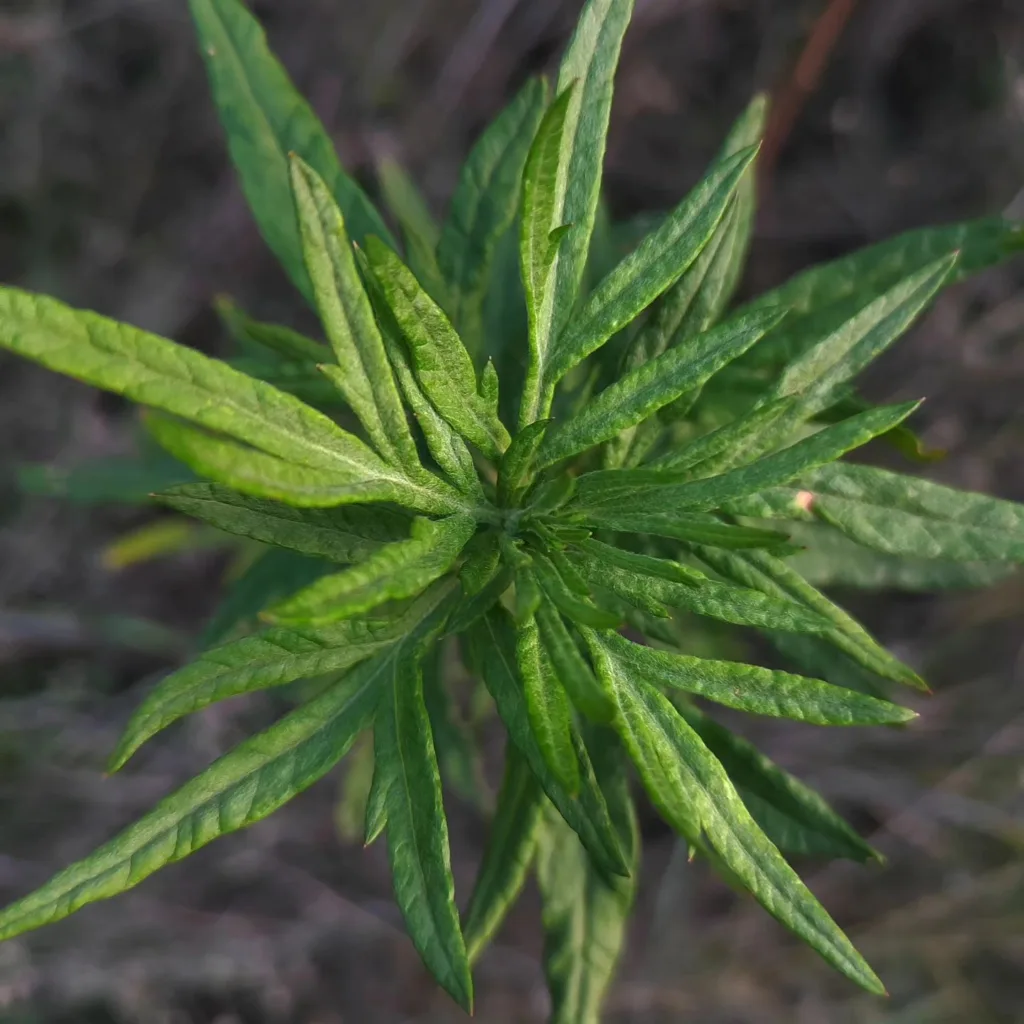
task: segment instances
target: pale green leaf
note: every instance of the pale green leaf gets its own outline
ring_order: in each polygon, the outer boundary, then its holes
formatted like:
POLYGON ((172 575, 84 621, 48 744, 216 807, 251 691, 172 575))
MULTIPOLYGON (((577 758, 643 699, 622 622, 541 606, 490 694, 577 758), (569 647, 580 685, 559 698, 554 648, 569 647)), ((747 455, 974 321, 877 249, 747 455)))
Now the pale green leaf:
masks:
POLYGON ((641 422, 685 392, 702 384, 721 368, 760 339, 783 315, 777 310, 762 311, 753 316, 736 318, 691 340, 687 345, 674 348, 629 372, 592 399, 574 416, 551 427, 546 434, 537 459, 538 468, 542 468, 586 450, 641 422))
MULTIPOLYGON (((470 964, 476 961, 500 927, 509 909, 520 894, 536 850, 544 800, 542 790, 523 756, 510 742, 506 749, 506 760, 503 779, 482 859, 468 906, 463 916, 463 930, 470 964)), ((570 830, 574 842, 579 842, 570 830)))
POLYGON ((680 836, 697 845, 705 838, 730 873, 773 915, 845 975, 873 993, 884 994, 881 982, 751 817, 723 767, 667 699, 643 678, 629 677, 605 653, 601 640, 591 636, 592 651, 599 671, 616 696, 619 708, 616 725, 634 761, 641 767, 641 777, 653 802, 680 836))
POLYGON ((702 580, 697 584, 674 582, 661 576, 652 576, 613 564, 589 553, 573 555, 584 577, 595 586, 604 587, 640 608, 656 616, 663 615, 665 606, 682 609, 736 624, 800 632, 820 632, 828 629, 829 623, 822 615, 783 595, 771 596, 750 587, 719 583, 708 579, 702 580))
POLYGON ((484 301, 499 240, 512 224, 520 199, 522 176, 527 155, 547 102, 547 87, 543 79, 532 78, 478 140, 463 165, 437 247, 437 261, 449 289, 449 310, 453 323, 472 352, 478 352, 482 343, 484 301))
POLYGON ((304 257, 320 319, 337 359, 337 367, 324 366, 324 370, 360 420, 377 452, 387 461, 414 475, 421 467, 370 302, 358 272, 344 217, 322 179, 301 158, 291 157, 291 180, 304 257))
POLYGON ((572 740, 572 710, 566 691, 556 675, 549 656, 542 645, 538 627, 535 618, 531 617, 519 625, 517 632, 516 655, 528 719, 536 742, 548 769, 570 795, 577 795, 580 788, 580 771, 572 740))
POLYGON ((312 300, 312 293, 306 273, 289 185, 288 154, 295 152, 318 172, 341 208, 354 238, 359 242, 369 233, 390 237, 378 214, 355 181, 342 170, 331 140, 318 118, 290 81, 287 73, 268 47, 263 29, 239 0, 189 0, 213 95, 243 189, 265 240, 300 291, 312 300))
POLYGON ((620 747, 602 734, 592 745, 598 780, 607 802, 618 837, 630 861, 631 878, 608 878, 596 870, 586 851, 564 820, 548 805, 538 843, 537 874, 542 902, 542 917, 545 935, 544 967, 552 1002, 551 1024, 599 1024, 604 999, 625 944, 628 921, 635 895, 640 841, 639 832, 620 747))
POLYGON ((632 320, 680 277, 698 256, 721 218, 741 178, 756 154, 756 149, 748 149, 712 166, 707 175, 656 231, 650 235, 601 282, 559 336, 553 350, 544 381, 546 395, 565 374, 632 320))
POLYGON ((594 861, 607 874, 629 875, 629 868, 601 794, 591 792, 590 775, 583 763, 580 799, 573 798, 549 771, 531 729, 523 694, 523 684, 516 665, 516 637, 510 615, 501 607, 495 607, 472 627, 468 632, 470 662, 492 696, 512 742, 524 757, 547 796, 576 833, 594 861))
POLYGON ((385 602, 413 596, 450 569, 475 530, 475 521, 467 516, 453 516, 443 520, 432 520, 420 517, 414 520, 410 538, 382 546, 362 562, 340 572, 322 577, 309 587, 273 607, 266 615, 269 620, 280 624, 324 625, 360 614, 385 602))
POLYGON ((677 703, 676 707, 722 765, 755 819, 772 841, 781 849, 802 855, 849 859, 859 862, 882 859, 881 855, 859 836, 853 828, 833 810, 819 794, 779 767, 750 744, 692 706, 677 703))
POLYGON ((472 1011, 472 979, 455 901, 447 827, 433 737, 423 697, 421 671, 415 658, 393 659, 386 694, 375 717, 375 758, 386 766, 390 780, 386 794, 386 834, 395 895, 414 946, 436 979, 467 1012, 472 1011))
POLYGON ((632 642, 608 630, 600 635, 605 654, 615 663, 616 671, 625 676, 643 679, 652 685, 677 688, 727 706, 754 714, 787 718, 812 724, 840 726, 902 724, 917 716, 913 711, 851 690, 846 690, 819 680, 742 663, 701 658, 661 651, 632 642))
POLYGON ((394 252, 372 236, 366 243, 366 257, 377 284, 407 344, 417 380, 429 399, 445 419, 463 436, 492 458, 498 458, 510 442, 508 433, 479 391, 476 374, 472 361, 461 340, 448 319, 394 252))
POLYGON ((822 637, 871 671, 891 680, 921 689, 927 688, 923 681, 910 667, 903 664, 883 647, 854 619, 801 577, 783 561, 765 552, 757 551, 730 552, 710 547, 697 547, 696 553, 700 559, 727 579, 759 591, 770 597, 797 602, 831 623, 831 628, 822 632, 822 637))
POLYGON ((297 508, 283 503, 247 497, 215 484, 181 484, 153 496, 155 501, 230 533, 340 563, 358 562, 375 551, 383 544, 400 539, 408 533, 409 517, 389 509, 354 506, 332 509, 297 508))

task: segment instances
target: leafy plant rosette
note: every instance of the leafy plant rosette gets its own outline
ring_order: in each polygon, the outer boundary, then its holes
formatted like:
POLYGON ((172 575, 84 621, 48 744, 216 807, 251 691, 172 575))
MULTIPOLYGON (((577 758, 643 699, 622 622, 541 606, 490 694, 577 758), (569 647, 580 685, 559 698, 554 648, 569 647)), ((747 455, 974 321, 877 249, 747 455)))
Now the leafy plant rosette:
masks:
POLYGON ((192 13, 234 162, 261 233, 319 317, 327 344, 221 307, 246 355, 230 365, 140 330, 15 288, 0 288, 0 343, 15 352, 146 406, 146 431, 176 462, 156 500, 209 526, 269 546, 250 568, 241 605, 262 609, 260 628, 212 646, 157 685, 134 715, 110 763, 116 771, 155 733, 216 701, 308 678, 320 683, 274 725, 223 756, 134 825, 0 914, 0 937, 18 935, 129 888, 219 836, 262 819, 332 769, 355 743, 366 767, 365 841, 386 835, 397 903, 427 968, 462 1007, 472 1008, 471 970, 533 869, 541 890, 553 1021, 595 1021, 622 945, 641 855, 631 775, 681 839, 851 980, 878 994, 882 983, 788 864, 783 852, 868 861, 875 853, 821 798, 708 716, 693 699, 824 726, 899 725, 915 715, 885 699, 891 682, 924 689, 923 681, 814 585, 969 586, 993 579, 1024 559, 1024 507, 841 459, 875 437, 914 448, 906 422, 917 402, 875 407, 857 397, 853 378, 902 334, 942 287, 1019 250, 1021 230, 997 217, 913 232, 805 272, 755 301, 728 310, 749 239, 755 203, 753 170, 766 109, 757 98, 737 122, 702 181, 622 259, 598 203, 613 76, 632 0, 589 0, 553 86, 532 79, 473 147, 440 228, 398 166, 382 167, 382 189, 404 237, 403 255, 377 210, 340 165, 327 136, 238 0, 191 0, 192 13), (441 787, 459 772, 441 655, 456 648, 507 731, 506 763, 483 862, 462 914, 457 907, 441 787), (757 629, 808 676, 694 655, 695 615, 757 629))

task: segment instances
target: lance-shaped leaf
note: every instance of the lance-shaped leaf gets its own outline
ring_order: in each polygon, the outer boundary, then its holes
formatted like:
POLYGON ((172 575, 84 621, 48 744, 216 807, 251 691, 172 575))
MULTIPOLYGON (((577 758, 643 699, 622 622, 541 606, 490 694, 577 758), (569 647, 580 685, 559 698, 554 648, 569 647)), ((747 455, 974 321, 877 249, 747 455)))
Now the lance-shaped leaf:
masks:
POLYGON ((537 452, 543 441, 551 420, 538 420, 519 431, 513 438, 501 461, 498 478, 498 498, 501 505, 508 507, 519 500, 533 479, 537 452))
POLYGON ((450 498, 442 486, 414 484, 378 459, 380 476, 355 480, 334 471, 300 465, 190 426, 165 415, 149 412, 144 417, 144 425, 150 436, 169 453, 199 474, 251 497, 270 499, 305 508, 323 508, 341 505, 391 501, 419 511, 446 512, 460 504, 458 497, 450 498))
MULTIPOLYGON (((543 792, 523 756, 513 744, 508 744, 503 779, 483 856, 468 906, 463 917, 463 929, 469 962, 474 963, 498 930, 508 911, 521 892, 536 850, 544 800, 543 792)), ((574 842, 578 842, 574 834, 569 830, 574 842)))
POLYGON ((436 502, 445 503, 443 486, 414 484, 399 471, 385 464, 367 446, 325 416, 286 393, 183 346, 89 312, 76 311, 55 300, 12 289, 0 289, 0 344, 49 368, 228 435, 280 459, 312 469, 325 470, 336 476, 338 484, 365 486, 410 495, 437 492, 436 502))
POLYGON ((712 516, 697 514, 690 515, 666 513, 628 513, 600 506, 596 508, 584 508, 572 511, 572 521, 598 529, 608 529, 629 533, 643 534, 727 548, 763 548, 777 550, 789 547, 787 535, 772 531, 720 522, 712 516))
POLYGON ((454 516, 438 521, 422 518, 414 519, 411 537, 381 547, 361 563, 340 572, 322 577, 309 587, 274 607, 267 614, 267 618, 281 624, 324 625, 357 615, 390 600, 397 600, 415 595, 449 569, 475 530, 475 521, 469 516, 454 516))
POLYGON ((436 254, 440 230, 420 192, 403 167, 393 159, 386 157, 379 162, 377 170, 386 207, 400 226, 409 267, 426 290, 439 305, 447 309, 449 302, 446 285, 440 270, 436 254))
POLYGON ((685 392, 702 384, 721 368, 752 345, 781 318, 783 312, 770 310, 734 319, 693 339, 686 345, 675 348, 626 374, 585 405, 581 411, 566 421, 554 425, 546 434, 538 456, 539 469, 577 454, 616 435, 622 430, 641 422, 685 392))
POLYGON ((472 1008, 472 979, 455 901, 446 819, 433 737, 423 695, 421 671, 416 658, 393 659, 384 697, 374 719, 375 755, 378 763, 386 764, 390 780, 386 794, 386 831, 395 895, 414 946, 437 980, 468 1013, 472 1008))
POLYGON ((574 559, 583 576, 594 585, 606 588, 637 607, 656 616, 663 616, 665 606, 674 607, 737 624, 799 632, 822 632, 829 628, 828 620, 801 604, 781 596, 770 596, 755 589, 705 580, 695 586, 688 582, 678 583, 662 577, 648 575, 611 563, 589 552, 573 555, 574 559))
POLYGON ((852 379, 902 335, 948 279, 958 257, 953 254, 928 265, 921 270, 901 280, 883 294, 864 305, 855 305, 852 299, 821 315, 817 340, 789 365, 761 399, 761 403, 789 396, 798 396, 799 402, 788 418, 806 418, 823 410, 834 402, 844 384, 852 379))
POLYGON ((568 225, 554 222, 559 206, 559 176, 562 171, 560 164, 564 137, 570 128, 567 122, 575 85, 571 84, 557 96, 540 121, 524 166, 519 238, 520 267, 526 308, 530 359, 526 372, 520 411, 519 427, 521 431, 548 413, 541 405, 545 370, 549 362, 555 338, 555 261, 568 225))
POLYGON ((153 495, 156 501, 226 532, 340 563, 357 562, 371 554, 383 544, 400 539, 408 533, 410 519, 399 512, 384 508, 347 507, 334 509, 309 509, 245 496, 214 484, 184 484, 153 495))
POLYGON ((588 664, 559 611, 549 599, 543 599, 537 610, 537 622, 543 646, 558 679, 575 707, 591 721, 603 723, 609 722, 615 709, 610 698, 588 664))
POLYGON ((458 432, 491 457, 497 458, 508 445, 509 436, 492 407, 480 393, 472 360, 448 319, 394 252, 372 236, 366 243, 366 257, 379 289, 407 343, 417 380, 430 400, 442 415, 458 432))
POLYGON ((258 321, 248 315, 228 296, 220 296, 215 299, 214 305, 217 313, 233 338, 247 350, 257 347, 292 362, 323 363, 331 360, 332 353, 329 347, 284 325, 258 321))
POLYGON ((371 277, 368 282, 377 299, 376 304, 378 314, 385 326, 384 333, 385 348, 402 392, 422 432, 431 455, 448 478, 459 490, 478 499, 483 497, 482 487, 470 452, 462 438, 435 408, 424 393, 416 379, 400 337, 401 333, 374 281, 371 277))
POLYGON ((7 938, 66 917, 87 904, 128 890, 165 865, 180 860, 215 839, 265 818, 330 770, 371 722, 382 685, 399 644, 354 668, 346 677, 263 732, 235 748, 158 805, 143 818, 83 860, 62 871, 41 888, 0 912, 0 937, 7 938))
POLYGON ((793 311, 776 332, 747 357, 751 365, 780 365, 798 356, 866 304, 939 259, 959 254, 951 280, 955 281, 1014 256, 1024 248, 1024 233, 1020 226, 998 216, 911 231, 800 273, 779 287, 765 293, 747 307, 782 304, 793 311))
POLYGON ((268 47, 263 29, 239 0, 189 0, 213 95, 228 141, 230 152, 247 200, 263 236, 297 287, 312 301, 312 293, 303 260, 302 250, 290 195, 288 154, 295 152, 318 172, 341 208, 354 238, 359 242, 368 232, 389 238, 386 227, 361 189, 342 169, 329 135, 268 47))
POLYGON ((520 198, 523 170, 528 152, 547 103, 547 88, 544 79, 532 78, 477 141, 462 168, 437 247, 437 262, 448 286, 450 315, 455 326, 471 351, 478 351, 482 341, 484 300, 498 242, 513 222, 520 198))
POLYGON ((531 322, 531 364, 524 393, 520 426, 546 416, 550 403, 544 395, 557 336, 573 310, 583 277, 598 207, 614 78, 623 36, 632 13, 633 0, 588 0, 560 67, 556 91, 558 99, 538 131, 538 143, 546 136, 551 141, 542 145, 543 153, 532 153, 524 173, 523 246, 523 276, 531 322), (542 289, 532 291, 525 250, 528 234, 536 241, 535 252, 545 255, 542 289), (548 256, 547 243, 553 232, 560 232, 561 245, 548 256), (553 114, 561 102, 565 110, 553 114))
POLYGON ((531 729, 523 694, 523 684, 516 665, 516 636, 510 615, 501 607, 494 607, 468 631, 470 661, 492 696, 511 740, 522 754, 545 793, 580 839, 590 855, 604 873, 628 875, 629 867, 614 830, 602 793, 592 791, 591 774, 582 762, 581 794, 579 799, 573 798, 549 771, 531 729))
POLYGON ((344 218, 323 180, 298 157, 291 158, 291 179, 305 261, 321 322, 339 364, 329 376, 358 417, 380 456, 414 475, 421 467, 369 300, 358 273, 344 218))
POLYGON ((619 674, 644 680, 660 687, 674 687, 724 705, 755 714, 787 718, 812 724, 836 726, 902 724, 916 717, 915 712, 861 693, 841 688, 819 680, 741 663, 700 658, 661 651, 632 642, 610 631, 599 634, 606 656, 613 661, 619 674))
POLYGON ((392 766, 387 760, 379 760, 374 752, 374 770, 366 803, 364 819, 364 846, 371 846, 384 831, 387 823, 387 806, 388 792, 391 782, 390 770, 392 766))
POLYGON ((797 602, 831 623, 831 628, 821 632, 823 637, 866 668, 888 679, 920 689, 927 689, 926 683, 909 667, 902 663, 883 647, 854 619, 801 577, 783 561, 765 552, 757 551, 730 552, 708 547, 698 547, 695 552, 702 561, 726 578, 775 598, 797 602))
POLYGON ((616 695, 620 711, 615 722, 653 802, 676 831, 691 843, 701 843, 702 834, 733 877, 746 888, 773 915, 846 976, 873 993, 884 994, 881 982, 751 817, 723 767, 663 694, 643 679, 624 674, 617 663, 604 655, 600 639, 593 643, 596 667, 616 695))
POLYGON ((537 875, 542 901, 542 917, 544 929, 544 967, 552 1004, 550 1020, 555 1024, 598 1024, 603 1002, 626 938, 627 923, 636 890, 636 871, 639 859, 639 832, 620 746, 602 734, 592 745, 598 778, 622 846, 633 869, 630 878, 608 878, 597 871, 582 845, 559 815, 548 805, 543 821, 537 856, 537 875))
POLYGON ((633 319, 681 276, 698 256, 722 216, 743 174, 756 154, 756 149, 749 149, 713 165, 708 174, 656 231, 651 234, 602 281, 558 338, 545 382, 546 388, 551 389, 564 375, 633 319))
POLYGON ((760 438, 796 404, 797 398, 787 397, 756 406, 735 419, 692 440, 674 446, 663 454, 647 462, 647 468, 663 471, 681 472, 689 469, 695 477, 705 477, 729 469, 746 461, 748 455, 756 455, 760 438))
POLYGON ((859 544, 885 554, 952 561, 993 561, 1024 562, 1024 505, 964 491, 932 482, 863 465, 837 464, 820 468, 800 478, 800 487, 776 488, 743 500, 743 514, 804 519, 820 518, 859 544))
POLYGON ((695 586, 708 581, 707 576, 700 571, 672 560, 635 552, 589 538, 578 543, 581 550, 612 565, 641 575, 655 577, 686 585, 695 586))
POLYGON ((531 616, 517 628, 516 652, 528 719, 538 747, 550 772, 571 795, 577 795, 580 787, 580 773, 572 738, 572 709, 567 695, 543 646, 535 618, 531 616))
POLYGON ((754 818, 779 849, 807 856, 845 858, 860 862, 882 859, 881 855, 859 836, 853 828, 833 810, 819 794, 779 767, 750 744, 689 704, 674 701, 678 710, 722 765, 754 818))
POLYGON ((860 446, 904 420, 919 406, 917 401, 870 410, 823 429, 790 446, 747 465, 710 478, 688 481, 685 473, 665 473, 658 470, 607 470, 586 474, 579 479, 576 501, 581 505, 642 507, 647 511, 656 513, 678 510, 703 510, 716 508, 727 502, 785 482, 825 463, 833 461, 852 449, 860 446))
POLYGON ((109 763, 109 771, 118 770, 151 737, 182 717, 227 698, 349 668, 397 641, 416 626, 454 587, 442 582, 409 606, 319 629, 312 628, 298 629, 275 628, 203 652, 198 659, 164 679, 145 699, 131 719, 109 763))
POLYGON ((618 615, 598 607, 590 598, 590 587, 567 558, 553 548, 549 557, 539 553, 533 555, 536 577, 544 594, 556 609, 571 621, 602 629, 613 628, 621 625, 622 620, 618 615))

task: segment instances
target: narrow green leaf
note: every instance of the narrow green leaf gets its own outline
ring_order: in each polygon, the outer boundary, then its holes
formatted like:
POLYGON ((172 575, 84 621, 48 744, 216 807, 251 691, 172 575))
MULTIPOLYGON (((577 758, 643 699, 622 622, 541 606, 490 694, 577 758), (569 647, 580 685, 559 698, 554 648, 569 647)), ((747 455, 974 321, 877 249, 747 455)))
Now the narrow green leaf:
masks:
POLYGON ((110 761, 109 771, 117 771, 150 738, 179 719, 222 700, 351 667, 397 641, 418 624, 453 587, 441 583, 408 607, 345 622, 323 629, 295 629, 275 628, 203 652, 198 659, 164 679, 147 697, 133 715, 110 761))
POLYGON ((360 242, 367 233, 390 237, 378 214, 355 181, 342 170, 331 139, 309 105, 296 90, 283 67, 269 49, 262 28, 239 0, 188 0, 214 98, 243 190, 264 238, 298 288, 312 301, 312 293, 304 264, 289 186, 288 153, 296 153, 317 171, 340 206, 354 238, 360 242))
POLYGON ((499 457, 509 443, 508 433, 479 391, 473 363, 461 340, 448 319, 394 252, 372 236, 366 243, 366 257, 377 284, 406 340, 418 382, 441 415, 461 434, 493 459, 499 457))
POLYGON ((620 617, 597 606, 590 598, 590 587, 569 560, 552 552, 564 564, 567 571, 563 573, 554 563, 552 559, 540 554, 534 555, 534 564, 537 578, 543 592, 559 612, 571 621, 600 629, 617 628, 622 622, 620 617), (579 582, 580 587, 572 587, 568 581, 579 582))
POLYGON ((689 515, 666 513, 632 513, 608 510, 601 507, 594 509, 585 508, 573 513, 573 521, 582 523, 597 529, 609 529, 628 533, 647 534, 660 537, 727 548, 763 548, 777 550, 788 547, 788 539, 786 535, 767 530, 723 523, 710 516, 697 514, 689 515))
POLYGON ((821 632, 828 629, 828 620, 816 612, 782 595, 771 596, 752 588, 703 580, 695 586, 690 583, 677 583, 661 577, 647 575, 615 565, 588 553, 575 555, 576 564, 586 579, 594 585, 606 588, 632 604, 656 616, 663 615, 664 606, 675 607, 736 624, 798 632, 821 632))
POLYGON ((628 677, 613 660, 605 655, 601 640, 590 637, 598 671, 615 694, 620 710, 615 722, 653 802, 676 831, 691 843, 699 843, 703 834, 730 873, 773 915, 849 978, 877 995, 885 993, 881 982, 751 817, 725 770, 664 695, 642 678, 628 677))
POLYGON ((532 481, 534 474, 534 464, 537 452, 543 441, 551 420, 538 420, 519 431, 513 438, 501 461, 498 477, 498 502, 504 507, 514 507, 532 481))
POLYGON ((523 694, 523 684, 516 665, 516 637, 510 614, 501 607, 495 607, 468 631, 468 652, 472 666, 483 680, 494 701, 512 742, 524 757, 545 793, 580 839, 590 855, 603 872, 613 875, 629 875, 629 867, 613 827, 602 794, 591 792, 589 773, 583 764, 581 799, 574 799, 549 771, 531 729, 523 694))
POLYGON ((393 659, 386 694, 375 718, 375 755, 380 763, 386 764, 390 780, 386 795, 386 831, 395 895, 415 947, 435 978, 467 1012, 472 1012, 472 979, 455 901, 447 827, 442 798, 441 782, 430 724, 423 697, 421 671, 415 658, 393 659))
POLYGON ((538 843, 537 874, 542 901, 545 938, 544 966, 552 1003, 551 1024, 598 1024, 608 986, 625 943, 628 920, 635 896, 639 849, 639 832, 620 749, 602 735, 600 745, 594 744, 597 775, 621 844, 632 867, 631 878, 609 878, 597 872, 585 849, 561 817, 548 805, 538 843))
POLYGON ((365 809, 364 832, 364 846, 368 847, 376 841, 386 828, 388 791, 391 784, 388 761, 378 759, 376 755, 376 735, 378 731, 374 728, 374 769, 365 809))
POLYGON ((441 231, 420 192, 403 167, 394 159, 386 157, 379 161, 377 168, 385 204, 401 228, 408 265, 425 289, 442 308, 449 309, 448 290, 439 267, 436 252, 441 231))
POLYGON ((838 726, 900 724, 917 717, 913 711, 851 690, 846 690, 819 680, 736 662, 712 660, 671 653, 636 644, 608 630, 599 636, 606 655, 615 663, 616 671, 625 676, 643 679, 654 686, 678 688, 721 704, 754 714, 787 718, 812 724, 838 726))
POLYGON ((488 530, 476 535, 464 550, 465 559, 459 573, 465 594, 471 597, 481 592, 499 571, 501 559, 500 534, 498 530, 488 530))
POLYGON ((962 490, 868 466, 843 463, 820 468, 800 478, 800 486, 770 490, 743 500, 743 514, 824 521, 857 543, 888 555, 970 562, 999 561, 1024 562, 1024 505, 962 490))
POLYGON ((536 621, 532 616, 518 626, 516 652, 528 719, 536 742, 548 769, 570 795, 576 796, 580 788, 580 771, 572 740, 572 711, 567 694, 555 672, 550 659, 542 644, 536 621))
POLYGON ((568 420, 554 425, 546 434, 538 456, 537 467, 542 468, 586 450, 641 422, 685 392, 702 384, 721 368, 752 345, 777 323, 784 313, 777 310, 769 310, 730 321, 691 340, 689 344, 677 347, 626 374, 585 405, 581 411, 568 420))
POLYGON ((499 240, 512 224, 520 199, 522 176, 527 155, 547 102, 547 87, 544 79, 532 78, 489 126, 474 146, 462 168, 437 248, 437 261, 449 289, 449 310, 452 321, 471 352, 478 352, 483 340, 483 313, 485 296, 499 240))
POLYGON ((523 280, 526 288, 530 328, 531 363, 523 396, 520 427, 547 416, 550 405, 549 364, 554 354, 556 339, 573 310, 584 273, 598 207, 614 76, 623 37, 632 13, 633 0, 588 0, 560 67, 556 91, 558 98, 541 124, 524 172, 522 233, 523 280), (560 232, 558 244, 551 245, 552 232, 560 232))
MULTIPOLYGON (((477 960, 500 927, 508 911, 521 892, 536 851, 544 801, 542 790, 523 756, 512 743, 507 744, 504 775, 481 864, 479 868, 470 901, 463 918, 463 929, 470 964, 477 960)), ((573 841, 579 843, 574 834, 570 831, 573 841)))
MULTIPOLYGON (((814 344, 804 345, 805 351, 787 366, 772 388, 762 397, 761 402, 788 396, 800 396, 799 410, 803 417, 820 412, 834 401, 840 387, 855 376, 902 335, 948 279, 957 259, 956 253, 929 264, 919 271, 901 280, 881 295, 864 305, 854 306, 852 300, 825 311, 815 320, 819 332, 814 344)), ((807 329, 806 321, 797 329, 807 329)))
POLYGON ((299 508, 278 502, 247 497, 217 484, 183 484, 154 495, 157 502, 230 533, 340 563, 359 562, 385 543, 399 539, 408 534, 409 518, 387 508, 367 508, 356 506, 326 510, 299 508))
POLYGON ((744 308, 781 304, 791 308, 791 314, 775 334, 747 357, 752 366, 780 365, 795 358, 844 321, 856 310, 939 260, 959 253, 952 280, 960 280, 982 269, 1007 260, 1024 249, 1024 232, 1020 226, 997 216, 965 222, 915 230, 859 250, 831 262, 814 266, 765 294, 744 308))
POLYGON ((164 865, 180 860, 215 839, 265 818, 329 771, 372 720, 380 689, 399 644, 360 665, 319 696, 291 712, 273 726, 235 748, 94 853, 58 874, 42 887, 0 912, 0 938, 8 938, 63 918, 91 902, 113 896, 133 887, 164 865))
POLYGON ((261 322, 249 316, 228 296, 218 296, 214 302, 216 312, 230 333, 240 344, 255 345, 289 361, 315 364, 330 361, 332 357, 331 349, 323 343, 310 338, 284 325, 261 322))
POLYGON ((298 157, 291 157, 291 181, 304 256, 320 318, 339 365, 323 368, 361 421, 378 453, 387 461, 414 475, 421 467, 369 299, 360 280, 344 218, 323 180, 298 157))
POLYGON ((614 712, 613 703, 582 654, 573 636, 556 607, 548 600, 543 600, 537 610, 537 622, 544 648, 559 681, 575 707, 592 722, 609 723, 614 712))
POLYGON ((326 471, 337 477, 338 486, 355 485, 455 510, 439 482, 429 488, 409 481, 403 474, 382 462, 367 446, 323 415, 295 398, 186 347, 92 313, 76 311, 55 300, 12 289, 0 288, 0 344, 49 368, 228 435, 299 467, 326 471))
POLYGON ((792 409, 796 402, 795 398, 787 397, 756 406, 735 419, 690 441, 676 446, 646 464, 648 468, 663 471, 681 472, 689 469, 695 477, 704 477, 717 474, 745 461, 748 454, 756 454, 756 446, 761 437, 792 409))
POLYGON ((708 547, 698 547, 695 552, 701 560, 725 578, 774 598, 797 602, 832 624, 832 628, 822 632, 822 637, 868 669, 888 679, 920 689, 928 688, 917 674, 887 651, 855 620, 807 582, 781 560, 761 551, 730 552, 708 547))
POLYGON ((672 560, 652 556, 635 552, 589 538, 579 543, 579 547, 588 554, 604 561, 611 565, 642 575, 651 576, 686 585, 695 586, 707 581, 707 577, 700 571, 672 560))
POLYGON ((692 706, 676 703, 677 709, 720 762, 758 824, 779 848, 802 855, 849 859, 859 862, 882 859, 881 855, 859 836, 850 825, 837 814, 819 794, 779 767, 750 744, 692 706))
POLYGON ((748 149, 712 166, 706 177, 682 202, 663 224, 650 235, 601 282, 559 337, 554 349, 544 386, 549 390, 570 370, 632 320, 680 277, 698 256, 722 217, 739 182, 756 153, 756 149, 748 149))
POLYGON ((410 538, 382 546, 361 563, 337 573, 322 577, 306 589, 273 607, 267 614, 267 618, 279 624, 326 625, 367 611, 385 602, 413 596, 449 570, 475 530, 475 521, 467 516, 455 516, 437 521, 419 517, 413 521, 410 538))
POLYGON ((579 479, 576 499, 582 506, 627 505, 630 509, 640 505, 646 510, 657 513, 682 509, 704 510, 716 508, 727 502, 788 481, 801 474, 840 457, 845 453, 864 444, 906 418, 919 406, 919 401, 874 409, 827 427, 790 446, 747 465, 710 478, 695 480, 686 479, 687 473, 667 473, 656 470, 608 470, 585 474, 579 479))

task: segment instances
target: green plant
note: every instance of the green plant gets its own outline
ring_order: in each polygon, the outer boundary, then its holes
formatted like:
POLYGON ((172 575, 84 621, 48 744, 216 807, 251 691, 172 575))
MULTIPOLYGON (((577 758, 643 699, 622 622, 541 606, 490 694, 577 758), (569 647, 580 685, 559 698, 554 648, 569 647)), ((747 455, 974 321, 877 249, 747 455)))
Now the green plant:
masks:
MULTIPOLYGON (((724 317, 741 270, 755 206, 753 171, 766 105, 757 98, 734 127, 703 181, 621 260, 598 200, 614 69, 632 0, 588 0, 551 97, 544 81, 530 81, 471 151, 443 226, 438 229, 400 167, 382 167, 382 191, 404 237, 405 261, 379 213, 339 164, 325 132, 267 48, 261 30, 238 0, 190 0, 211 83, 242 185, 265 239, 320 318, 328 344, 252 319, 228 302, 219 310, 245 354, 232 365, 46 297, 0 288, 0 343, 17 353, 147 406, 146 431, 174 460, 147 458, 141 478, 161 480, 158 502, 264 549, 238 581, 199 658, 158 685, 135 714, 110 763, 116 771, 151 737, 183 716, 235 695, 312 679, 295 710, 212 765, 121 835, 0 914, 0 938, 17 935, 126 889, 218 836, 260 820, 330 770, 357 743, 367 843, 386 832, 396 897, 415 945, 435 977, 467 1010, 472 1004, 471 968, 534 867, 544 902, 545 960, 556 1021, 595 1021, 622 943, 640 856, 629 763, 658 812, 691 847, 856 983, 881 993, 878 979, 779 852, 869 860, 875 852, 814 793, 705 714, 692 698, 822 725, 905 724, 914 713, 887 701, 888 684, 925 685, 813 583, 954 587, 988 581, 1024 559, 1024 507, 839 459, 877 436, 914 451, 905 421, 918 403, 875 408, 858 397, 851 381, 910 325, 942 286, 1019 251, 1023 233, 997 217, 911 233, 810 271, 724 317), (451 719, 442 656, 456 647, 508 733, 505 768, 483 864, 463 915, 456 908, 440 779, 474 793, 473 750, 451 719), (702 647, 691 613, 759 630, 810 677, 687 653, 702 647)), ((108 486, 131 497, 138 489, 118 471, 108 486)))

